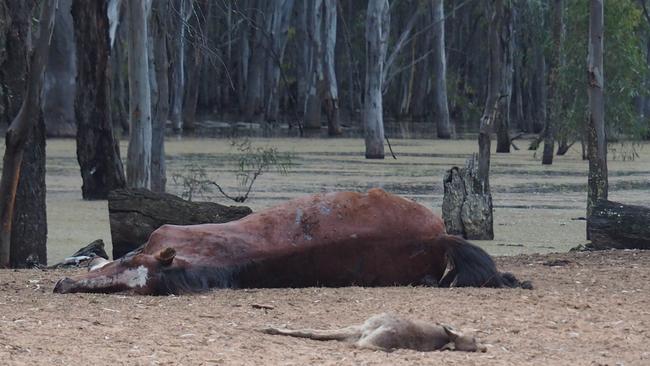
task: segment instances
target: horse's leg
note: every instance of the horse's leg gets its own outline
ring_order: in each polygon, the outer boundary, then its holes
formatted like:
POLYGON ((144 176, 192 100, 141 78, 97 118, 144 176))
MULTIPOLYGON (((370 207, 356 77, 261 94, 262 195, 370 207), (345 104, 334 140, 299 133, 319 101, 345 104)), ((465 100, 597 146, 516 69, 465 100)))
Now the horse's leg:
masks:
POLYGON ((357 340, 361 335, 361 330, 360 326, 356 325, 339 329, 331 330, 303 329, 297 330, 270 327, 261 330, 263 333, 277 335, 282 335, 303 338, 307 338, 315 340, 338 340, 342 341, 349 340, 357 340))

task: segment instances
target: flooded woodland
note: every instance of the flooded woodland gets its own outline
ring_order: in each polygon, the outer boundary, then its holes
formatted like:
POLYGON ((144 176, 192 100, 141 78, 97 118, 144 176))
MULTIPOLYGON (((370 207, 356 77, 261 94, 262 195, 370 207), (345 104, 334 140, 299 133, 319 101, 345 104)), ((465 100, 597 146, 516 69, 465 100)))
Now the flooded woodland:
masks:
MULTIPOLYGON (((442 180, 445 171, 453 166, 462 166, 469 155, 477 150, 476 140, 395 139, 390 142, 398 159, 368 160, 363 157, 363 139, 277 138, 250 138, 254 145, 272 147, 291 154, 291 165, 285 175, 272 170, 261 175, 255 183, 246 204, 256 211, 302 195, 332 191, 363 191, 375 187, 414 199, 440 214, 443 194, 442 180)), ((585 220, 587 163, 582 160, 579 144, 574 145, 567 155, 559 157, 552 166, 542 166, 539 155, 527 149, 528 141, 515 141, 520 149, 507 154, 493 154, 490 177, 494 200, 495 240, 476 242, 493 255, 562 252, 585 242, 585 220)), ((81 180, 75 153, 75 142, 71 139, 49 139, 47 146, 48 263, 57 262, 93 240, 101 238, 110 246, 107 201, 83 201, 80 192, 81 180)), ((183 175, 194 167, 204 168, 208 178, 219 183, 225 191, 237 193, 241 190, 237 176, 238 152, 233 147, 229 138, 171 138, 166 141, 169 193, 182 195, 183 187, 171 178, 175 175, 183 175)), ((610 152, 610 199, 630 204, 650 205, 650 145, 642 144, 634 147, 641 156, 633 161, 626 161, 610 152)), ((193 198, 227 204, 237 204, 224 198, 215 191, 193 198)), ((126 151, 126 143, 122 140, 121 151, 126 151)))

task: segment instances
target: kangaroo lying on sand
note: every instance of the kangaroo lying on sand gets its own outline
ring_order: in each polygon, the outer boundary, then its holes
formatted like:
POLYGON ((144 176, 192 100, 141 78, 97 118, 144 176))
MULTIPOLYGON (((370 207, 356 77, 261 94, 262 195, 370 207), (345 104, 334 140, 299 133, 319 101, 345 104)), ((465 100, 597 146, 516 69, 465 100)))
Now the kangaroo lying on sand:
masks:
POLYGON ((320 330, 310 329, 294 330, 279 328, 267 328, 260 330, 265 334, 282 335, 320 340, 336 340, 350 342, 356 347, 376 350, 389 351, 401 348, 420 351, 451 350, 473 352, 479 351, 486 352, 485 346, 479 344, 473 336, 466 336, 445 325, 439 325, 404 319, 391 314, 384 313, 370 317, 362 324, 334 330, 320 330))

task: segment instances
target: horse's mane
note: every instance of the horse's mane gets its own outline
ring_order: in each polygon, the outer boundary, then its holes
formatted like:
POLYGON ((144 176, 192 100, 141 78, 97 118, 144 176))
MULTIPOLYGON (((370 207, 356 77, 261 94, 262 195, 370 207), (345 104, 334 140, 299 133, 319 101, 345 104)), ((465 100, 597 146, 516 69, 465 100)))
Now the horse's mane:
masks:
POLYGON ((223 268, 205 267, 189 268, 170 267, 163 269, 159 272, 154 293, 158 295, 164 295, 203 292, 213 288, 234 288, 238 287, 236 276, 241 270, 238 268, 223 268))
POLYGON ((446 254, 447 266, 450 270, 438 282, 439 287, 494 287, 498 288, 507 287, 519 287, 532 289, 532 285, 529 280, 521 282, 511 273, 501 273, 497 270, 496 265, 490 255, 481 248, 457 236, 446 235, 438 239, 439 243, 446 246, 446 254))

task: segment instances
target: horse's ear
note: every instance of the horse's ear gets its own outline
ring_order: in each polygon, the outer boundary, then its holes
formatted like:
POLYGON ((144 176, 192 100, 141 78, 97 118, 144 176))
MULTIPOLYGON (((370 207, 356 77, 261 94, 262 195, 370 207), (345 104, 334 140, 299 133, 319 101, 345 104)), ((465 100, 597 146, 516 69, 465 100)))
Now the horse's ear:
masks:
POLYGON ((447 325, 442 325, 443 328, 445 332, 451 341, 453 342, 462 335, 462 334, 454 330, 454 329, 447 325))
POLYGON ((162 266, 167 266, 171 264, 176 254, 176 252, 173 248, 167 247, 157 252, 159 253, 156 253, 155 257, 159 262, 162 266))

